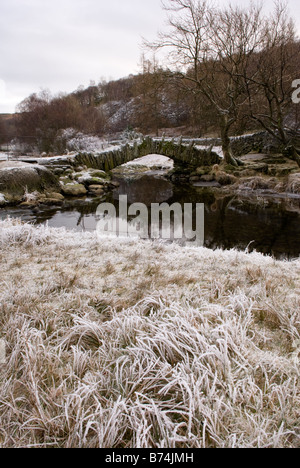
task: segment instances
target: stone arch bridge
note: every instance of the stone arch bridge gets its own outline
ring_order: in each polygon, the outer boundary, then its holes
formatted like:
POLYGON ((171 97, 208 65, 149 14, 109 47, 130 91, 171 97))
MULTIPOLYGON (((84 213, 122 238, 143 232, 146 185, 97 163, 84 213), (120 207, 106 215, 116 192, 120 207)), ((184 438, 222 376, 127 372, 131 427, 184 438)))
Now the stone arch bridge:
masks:
POLYGON ((176 165, 193 168, 215 164, 219 164, 221 160, 220 156, 210 148, 206 149, 197 148, 192 140, 189 144, 183 144, 181 140, 177 142, 161 139, 154 139, 147 137, 140 142, 129 143, 122 146, 118 146, 114 149, 105 151, 100 153, 78 153, 71 162, 75 166, 80 166, 84 165, 90 168, 95 168, 103 170, 107 172, 125 163, 150 154, 159 154, 173 159, 176 165))

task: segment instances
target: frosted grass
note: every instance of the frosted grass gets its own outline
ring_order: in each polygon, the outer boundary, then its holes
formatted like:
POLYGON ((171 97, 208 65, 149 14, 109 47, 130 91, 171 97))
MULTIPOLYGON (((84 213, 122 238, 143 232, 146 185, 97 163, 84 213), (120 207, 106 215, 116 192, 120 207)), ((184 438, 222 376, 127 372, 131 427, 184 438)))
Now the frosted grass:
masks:
POLYGON ((294 448, 300 446, 300 423, 299 362, 300 340, 300 261, 283 262, 255 253, 188 248, 145 241, 103 239, 100 244, 94 233, 85 234, 23 224, 16 220, 0 221, 1 274, 0 295, 0 338, 6 342, 6 363, 0 366, 0 447, 79 447, 138 448, 281 447, 294 448))

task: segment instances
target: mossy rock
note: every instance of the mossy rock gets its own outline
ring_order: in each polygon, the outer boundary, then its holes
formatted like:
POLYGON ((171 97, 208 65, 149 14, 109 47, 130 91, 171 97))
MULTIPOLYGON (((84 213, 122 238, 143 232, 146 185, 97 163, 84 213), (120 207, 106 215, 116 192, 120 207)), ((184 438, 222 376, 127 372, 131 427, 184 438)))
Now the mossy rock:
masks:
POLYGON ((62 187, 62 192, 65 196, 69 196, 78 197, 87 195, 87 191, 84 185, 80 184, 68 184, 62 187))
POLYGON ((79 179, 80 182, 84 184, 84 185, 89 187, 90 186, 96 185, 101 186, 106 185, 104 184, 110 183, 106 180, 101 178, 92 177, 92 178, 85 180, 83 180, 79 179))
MULTIPOLYGON (((222 164, 222 170, 226 171, 224 172, 232 173, 236 172, 239 168, 235 166, 229 164, 225 164, 224 167, 222 164)), ((242 169, 242 166, 241 167, 242 169)))
POLYGON ((44 205, 49 206, 55 205, 60 206, 63 204, 63 200, 57 199, 58 198, 54 198, 48 197, 50 198, 46 198, 42 200, 41 199, 41 203, 44 205))
MULTIPOLYGON (((255 171, 255 173, 260 172, 258 173, 268 174, 269 167, 268 164, 264 163, 260 163, 254 162, 256 163, 249 164, 245 164, 245 165, 241 167, 241 173, 242 175, 245 170, 255 171)), ((237 168, 236 167, 234 172, 236 172, 237 168)))
POLYGON ((275 155, 271 157, 269 156, 268 158, 264 159, 264 163, 268 164, 272 164, 281 165, 285 164, 289 161, 287 159, 282 156, 277 156, 275 155))
POLYGON ((110 180, 110 176, 103 171, 99 170, 97 170, 89 169, 89 170, 79 173, 77 173, 73 174, 74 180, 76 180, 78 183, 83 184, 88 187, 88 186, 93 185, 103 185, 108 184, 110 180))
POLYGON ((90 195, 97 197, 99 197, 103 195, 105 193, 102 187, 97 185, 91 185, 88 190, 90 195))
POLYGON ((57 200, 58 201, 62 201, 64 200, 64 196, 60 193, 56 192, 46 192, 45 195, 47 199, 57 200))
POLYGON ((70 177, 64 176, 62 177, 60 177, 59 180, 63 185, 65 185, 74 183, 72 179, 70 177))
POLYGON ((211 182, 216 181, 215 176, 214 174, 206 174, 202 176, 201 177, 201 181, 206 182, 211 182))
POLYGON ((89 172, 93 178, 108 179, 110 179, 110 175, 104 171, 99 170, 95 170, 91 169, 87 172, 89 172))
POLYGON ((199 175, 200 176, 205 175, 210 173, 211 169, 211 167, 209 166, 201 166, 197 168, 195 172, 195 175, 199 175))
POLYGON ((5 161, 0 163, 0 193, 4 192, 17 197, 24 195, 26 191, 30 193, 37 191, 38 192, 43 192, 47 190, 59 191, 59 183, 57 177, 49 170, 46 167, 35 164, 31 164, 12 161, 10 162, 5 161))
POLYGON ((255 164, 251 165, 251 169, 261 173, 268 174, 268 170, 269 168, 268 164, 262 163, 257 163, 259 164, 255 164))
POLYGON ((221 172, 217 172, 215 176, 215 180, 221 185, 224 186, 233 184, 238 180, 233 175, 229 174, 225 173, 227 172, 219 171, 221 172))
POLYGON ((282 165, 284 166, 276 167, 275 168, 276 170, 275 175, 278 177, 283 177, 289 175, 295 168, 294 166, 290 165, 282 165))

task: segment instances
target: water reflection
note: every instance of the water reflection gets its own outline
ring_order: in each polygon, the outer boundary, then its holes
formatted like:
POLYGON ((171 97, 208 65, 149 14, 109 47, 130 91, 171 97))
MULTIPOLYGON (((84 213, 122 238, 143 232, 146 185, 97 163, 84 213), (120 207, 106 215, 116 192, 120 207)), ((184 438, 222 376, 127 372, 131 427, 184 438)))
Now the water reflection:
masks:
POLYGON ((127 195, 129 204, 136 203, 142 203, 149 207, 153 203, 161 203, 167 201, 173 197, 173 186, 171 182, 161 177, 153 175, 144 175, 140 177, 131 179, 117 178, 120 185, 118 189, 115 190, 113 196, 114 200, 118 200, 119 195, 127 195))
MULTIPOLYGON (((227 249, 236 247, 243 250, 249 246, 249 251, 256 250, 263 253, 272 255, 277 258, 294 258, 300 256, 300 205, 299 200, 280 200, 261 198, 250 199, 231 195, 221 197, 219 191, 208 188, 193 187, 189 185, 176 186, 167 180, 153 175, 146 175, 133 180, 119 179, 120 187, 112 193, 107 194, 105 202, 113 203, 118 211, 118 200, 119 194, 128 194, 128 205, 137 202, 146 204, 167 202, 171 204, 178 202, 183 205, 185 203, 205 203, 205 246, 211 248, 221 247, 227 249)), ((18 208, 0 211, 0 216, 3 220, 8 215, 21 218, 25 221, 31 221, 37 224, 48 222, 49 226, 56 227, 64 226, 68 229, 93 231, 96 227, 97 220, 95 214, 100 201, 95 199, 82 199, 68 202, 61 207, 45 207, 35 212, 18 208)))

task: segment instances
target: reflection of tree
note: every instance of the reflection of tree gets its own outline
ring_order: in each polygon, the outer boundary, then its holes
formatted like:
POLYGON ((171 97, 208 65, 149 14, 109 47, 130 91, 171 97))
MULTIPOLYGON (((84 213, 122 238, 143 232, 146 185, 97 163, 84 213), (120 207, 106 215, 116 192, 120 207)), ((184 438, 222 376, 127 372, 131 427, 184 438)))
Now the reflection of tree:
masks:
POLYGON ((41 209, 35 214, 36 223, 39 224, 41 224, 51 220, 59 210, 59 208, 53 209, 46 209, 45 210, 41 209))
POLYGON ((211 213, 215 213, 217 218, 217 222, 214 229, 213 233, 211 235, 213 240, 212 241, 214 245, 218 246, 222 246, 226 248, 230 247, 230 239, 227 238, 226 231, 226 214, 228 205, 232 199, 232 196, 228 197, 216 198, 213 204, 211 204, 210 209, 211 213))
POLYGON ((84 220, 84 216, 81 212, 80 214, 77 222, 77 226, 80 226, 82 223, 82 227, 84 231, 85 229, 84 220))
POLYGON ((286 199, 281 201, 272 199, 262 204, 257 197, 227 195, 223 195, 217 190, 183 186, 174 190, 175 196, 168 202, 180 201, 180 203, 205 203, 205 246, 209 248, 233 248, 246 249, 251 243, 250 250, 256 249, 261 252, 279 257, 285 254, 290 257, 298 256, 300 251, 299 240, 300 234, 299 211, 299 203, 286 203, 286 199))

